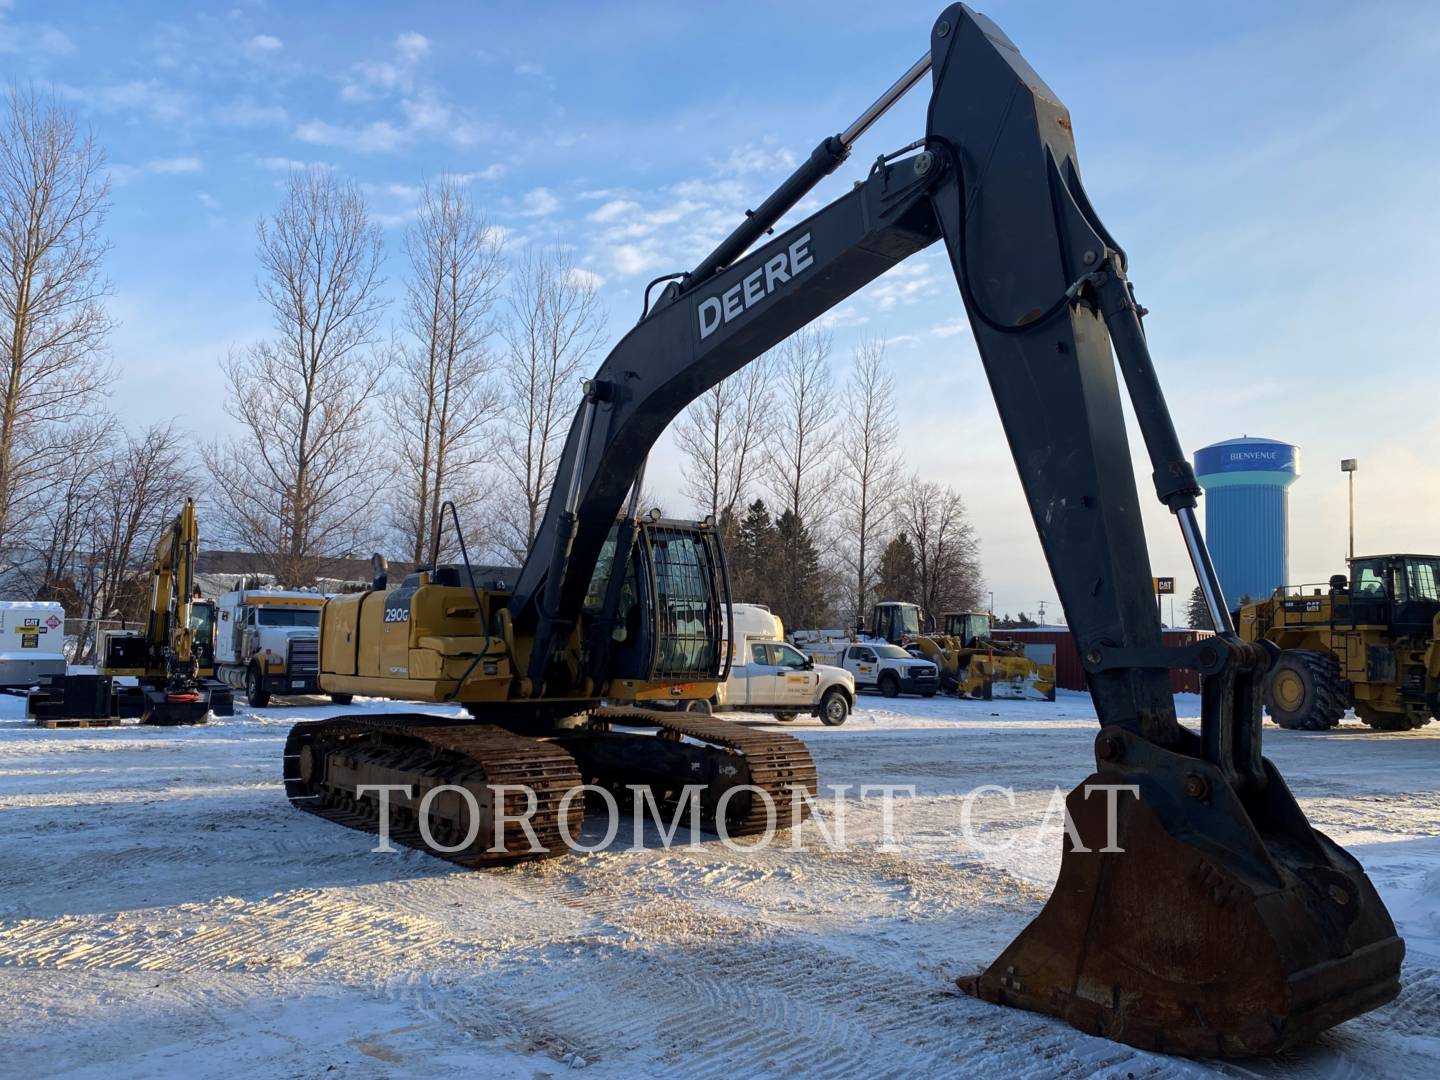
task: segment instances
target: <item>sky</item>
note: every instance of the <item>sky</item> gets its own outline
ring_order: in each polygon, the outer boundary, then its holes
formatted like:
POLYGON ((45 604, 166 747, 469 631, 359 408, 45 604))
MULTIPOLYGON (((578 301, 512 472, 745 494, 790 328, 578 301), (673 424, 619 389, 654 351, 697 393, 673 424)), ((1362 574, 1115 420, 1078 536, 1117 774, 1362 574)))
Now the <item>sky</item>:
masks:
MULTIPOLYGON (((113 361, 120 372, 110 406, 135 425, 175 417, 201 439, 229 431, 221 358, 270 331, 256 291, 255 222, 275 209, 289 168, 321 163, 360 183, 385 237, 390 291, 398 289, 400 239, 427 178, 460 176, 514 251, 560 243, 601 288, 612 343, 638 318, 645 281, 692 265, 827 135, 840 130, 925 51, 940 3, 654 3, 270 2, 190 3, 0 0, 0 59, 10 78, 49 88, 81 117, 108 154, 113 186, 109 230, 113 361)), ((1291 581, 1320 582, 1344 567, 1347 502, 1339 458, 1357 457, 1358 546, 1371 551, 1440 548, 1440 365, 1440 232, 1434 225, 1440 145, 1440 6, 1432 3, 1054 3, 1013 0, 983 5, 1070 109, 1089 196, 1127 253, 1158 370, 1186 448, 1249 433, 1300 445, 1302 476, 1291 490, 1291 581)), ((1057 604, 950 272, 934 248, 906 262, 831 313, 837 383, 862 335, 888 339, 908 468, 956 487, 967 500, 997 612, 1057 604)), ((922 135, 926 84, 887 116, 797 212, 810 213, 863 177, 869 161, 922 135)), ((1175 575, 1181 596, 1194 584, 1173 521, 1156 501, 1132 430, 1154 573, 1175 575)), ((653 454, 650 484, 671 513, 683 510, 677 454, 653 454)))

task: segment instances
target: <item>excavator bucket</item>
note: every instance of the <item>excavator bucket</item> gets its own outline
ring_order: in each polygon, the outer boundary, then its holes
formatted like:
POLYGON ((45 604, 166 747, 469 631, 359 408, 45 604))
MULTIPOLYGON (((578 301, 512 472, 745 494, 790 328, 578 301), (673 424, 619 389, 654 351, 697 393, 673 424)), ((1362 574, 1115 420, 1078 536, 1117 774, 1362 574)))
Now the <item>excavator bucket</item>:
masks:
POLYGON ((1217 769, 1200 759, 1166 750, 1117 727, 1108 727, 1097 740, 1100 769, 1069 795, 1066 846, 1055 891, 1038 916, 983 974, 960 980, 961 989, 985 1000, 1061 1017, 1078 1029, 1150 1050, 1205 1058, 1273 1054, 1395 997, 1404 945, 1360 863, 1308 824, 1277 771, 1265 760, 1267 782, 1259 794, 1242 799, 1217 769))

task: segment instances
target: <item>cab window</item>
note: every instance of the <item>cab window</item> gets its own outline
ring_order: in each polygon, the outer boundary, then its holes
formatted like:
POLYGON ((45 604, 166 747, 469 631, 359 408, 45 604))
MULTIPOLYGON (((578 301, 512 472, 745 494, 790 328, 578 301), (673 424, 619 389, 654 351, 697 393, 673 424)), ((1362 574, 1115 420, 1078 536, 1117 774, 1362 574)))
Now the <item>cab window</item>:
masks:
POLYGON ((1430 602, 1440 601, 1440 580, 1437 580, 1437 563, 1433 561, 1424 561, 1414 560, 1406 563, 1406 572, 1409 599, 1430 602))
POLYGON ((803 669, 809 661, 802 653, 787 644, 774 644, 770 646, 773 658, 772 662, 780 666, 793 669, 803 669))
POLYGON ((858 662, 873 663, 877 660, 875 654, 871 649, 857 649, 854 654, 854 659, 858 662))
POLYGON ((1355 565, 1354 572, 1354 581, 1352 591, 1354 595, 1368 597, 1380 597, 1386 594, 1384 580, 1379 566, 1372 563, 1364 563, 1355 565))
POLYGON ((772 662, 768 658, 766 645, 762 643, 753 643, 751 647, 752 657, 752 662, 758 665, 766 665, 772 662))

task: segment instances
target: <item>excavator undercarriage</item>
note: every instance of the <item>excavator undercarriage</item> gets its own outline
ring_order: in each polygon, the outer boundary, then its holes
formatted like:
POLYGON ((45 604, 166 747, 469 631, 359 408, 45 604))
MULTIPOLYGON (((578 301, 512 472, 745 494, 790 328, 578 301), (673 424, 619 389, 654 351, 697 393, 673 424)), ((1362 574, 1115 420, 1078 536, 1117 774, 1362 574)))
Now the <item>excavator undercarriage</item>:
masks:
POLYGON ((993 22, 956 3, 933 24, 929 51, 846 130, 823 140, 801 166, 690 273, 674 275, 586 385, 559 464, 553 493, 522 568, 497 574, 458 568, 429 567, 394 588, 328 601, 322 620, 321 684, 327 691, 464 703, 476 721, 452 724, 424 716, 354 717, 297 726, 286 745, 286 790, 299 807, 371 831, 381 808, 361 788, 370 783, 410 785, 385 813, 401 843, 430 830, 460 844, 472 832, 491 841, 427 849, 476 867, 544 854, 510 826, 512 782, 529 783, 546 841, 579 825, 581 781, 612 791, 647 785, 658 802, 676 802, 689 783, 702 789, 703 826, 747 832, 768 824, 767 796, 781 825, 818 781, 799 742, 688 712, 657 712, 633 706, 669 686, 679 706, 707 702, 728 669, 724 559, 709 523, 664 523, 637 512, 646 456, 668 425, 692 400, 911 255, 944 244, 1049 567, 1082 659, 1099 721, 1095 773, 1068 798, 1072 821, 1053 898, 989 969, 960 983, 982 999, 1055 1015, 1086 1031, 1163 1052, 1226 1056, 1273 1053, 1394 997, 1404 945, 1360 863, 1312 827, 1261 746, 1260 688, 1275 648, 1238 638, 1194 515, 1201 490, 1174 428, 1150 354, 1124 251, 1100 221, 1082 185, 1069 112, 993 22), (1173 649, 1162 643, 1121 394, 1122 382, 1153 469, 1154 495, 1175 515, 1217 636, 1173 649), (932 84, 924 139, 878 159, 850 191, 782 232, 774 229, 895 101, 929 74, 932 84), (1200 733, 1179 724, 1169 678, 1175 667, 1202 673, 1200 733))

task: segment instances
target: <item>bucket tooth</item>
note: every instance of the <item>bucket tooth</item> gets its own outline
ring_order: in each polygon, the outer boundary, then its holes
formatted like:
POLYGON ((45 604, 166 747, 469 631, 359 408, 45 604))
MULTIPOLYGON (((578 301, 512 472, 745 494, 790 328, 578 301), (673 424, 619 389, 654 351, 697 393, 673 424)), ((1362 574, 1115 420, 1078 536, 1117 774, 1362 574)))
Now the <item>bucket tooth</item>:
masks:
POLYGON ((985 972, 959 981, 961 989, 985 1000, 1057 1016, 1081 1030, 1151 1050, 1206 1058, 1273 1054, 1395 997, 1404 948, 1387 910, 1357 860, 1310 826, 1277 771, 1267 759, 1265 789, 1242 798, 1209 763, 1155 746, 1112 726, 1099 736, 1108 761, 1066 798, 1070 822, 1057 885, 1045 907, 985 972))

